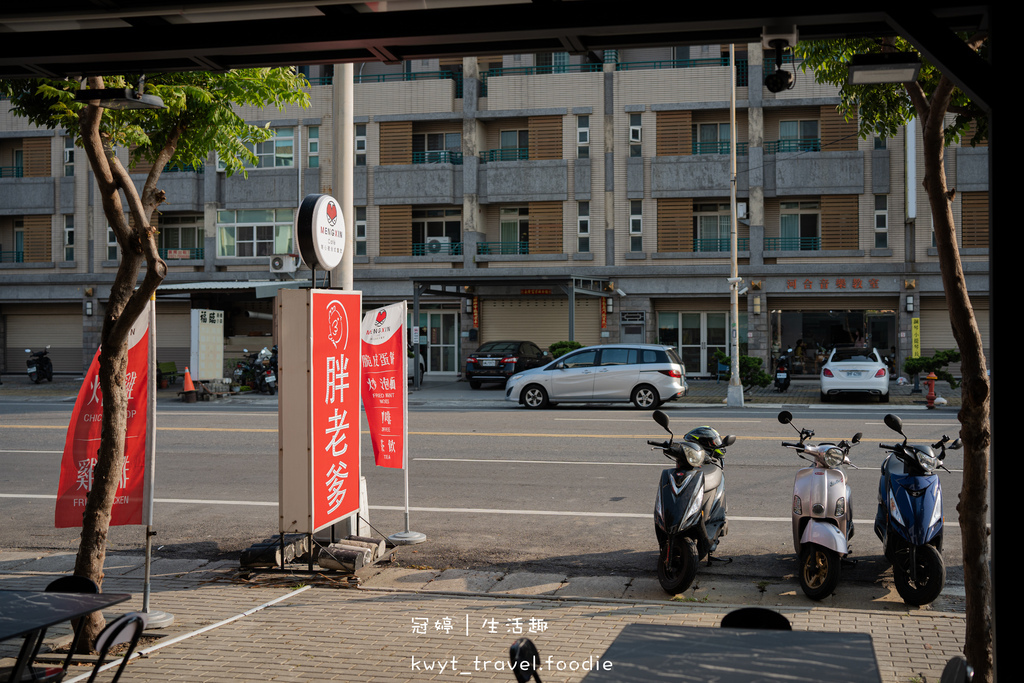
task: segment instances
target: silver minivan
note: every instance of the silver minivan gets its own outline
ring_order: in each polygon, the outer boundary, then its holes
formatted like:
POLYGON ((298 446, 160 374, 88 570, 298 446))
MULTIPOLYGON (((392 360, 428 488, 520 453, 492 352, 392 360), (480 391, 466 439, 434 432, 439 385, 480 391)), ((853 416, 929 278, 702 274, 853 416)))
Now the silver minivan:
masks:
POLYGON ((620 402, 631 401, 637 408, 652 409, 667 401, 672 401, 686 395, 685 366, 673 348, 668 346, 639 344, 613 344, 582 348, 567 354, 544 366, 513 375, 506 383, 506 399, 517 402, 529 408, 541 408, 561 402, 620 402))

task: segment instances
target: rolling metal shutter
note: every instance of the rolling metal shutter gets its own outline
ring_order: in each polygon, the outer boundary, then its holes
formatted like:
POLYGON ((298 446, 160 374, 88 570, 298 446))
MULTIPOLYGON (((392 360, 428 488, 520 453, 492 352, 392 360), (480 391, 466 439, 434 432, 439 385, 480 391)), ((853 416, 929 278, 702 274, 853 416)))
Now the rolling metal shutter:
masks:
POLYGON ((156 326, 157 334, 157 362, 164 362, 174 361, 179 372, 183 373, 190 360, 191 336, 191 306, 189 302, 180 302, 171 303, 164 301, 158 301, 156 326))
POLYGON ((33 352, 41 350, 50 344, 49 356, 55 373, 84 372, 83 347, 83 321, 82 304, 70 304, 56 304, 47 306, 14 304, 3 306, 6 332, 5 354, 6 366, 5 373, 24 373, 26 368, 25 362, 28 357, 24 350, 29 347, 33 352))
MULTIPOLYGON (((922 297, 920 317, 921 321, 921 351, 923 356, 930 356, 939 350, 959 348, 953 334, 945 297, 922 297)), ((990 361, 990 321, 989 300, 987 296, 970 297, 981 336, 986 359, 990 361)), ((961 370, 958 363, 947 368, 951 373, 958 376, 961 370)))
MULTIPOLYGON (((531 340, 543 349, 558 341, 568 340, 568 328, 569 302, 565 299, 514 299, 504 300, 486 299, 481 302, 480 342, 509 339, 510 340, 531 340)), ((576 298, 575 339, 585 346, 600 344, 600 302, 598 298, 586 296, 576 298)))

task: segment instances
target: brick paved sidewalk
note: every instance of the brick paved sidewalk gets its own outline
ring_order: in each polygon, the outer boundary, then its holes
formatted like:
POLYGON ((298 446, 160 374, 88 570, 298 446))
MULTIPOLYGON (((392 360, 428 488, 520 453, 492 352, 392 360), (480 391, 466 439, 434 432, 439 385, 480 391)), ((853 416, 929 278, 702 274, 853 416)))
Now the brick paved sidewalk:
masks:
MULTIPOLYGON (((396 681, 515 680, 505 665, 510 642, 521 635, 533 638, 545 663, 550 655, 553 670, 541 672, 545 682, 576 682, 584 678, 583 664, 601 657, 624 625, 635 623, 716 627, 724 614, 738 606, 734 604, 616 599, 546 597, 534 595, 379 588, 341 588, 342 582, 322 576, 262 574, 255 583, 241 578, 232 564, 165 560, 152 582, 151 608, 171 613, 176 622, 166 630, 168 640, 235 617, 234 621, 153 651, 130 664, 123 680, 133 683, 173 681, 344 681, 361 682, 396 681), (246 616, 239 616, 280 597, 284 600, 246 616)), ((962 615, 923 609, 836 609, 801 600, 805 604, 776 607, 799 630, 871 633, 883 682, 937 681, 945 662, 962 649, 964 626, 962 615)), ((0 553, 0 588, 41 588, 68 563, 68 554, 33 560, 32 553, 0 553)), ((104 591, 135 593, 133 600, 118 606, 119 613, 141 608, 140 558, 110 557, 104 591)), ((144 643, 143 648, 160 647, 158 641, 144 643)), ((89 671, 84 666, 66 679, 89 671)))

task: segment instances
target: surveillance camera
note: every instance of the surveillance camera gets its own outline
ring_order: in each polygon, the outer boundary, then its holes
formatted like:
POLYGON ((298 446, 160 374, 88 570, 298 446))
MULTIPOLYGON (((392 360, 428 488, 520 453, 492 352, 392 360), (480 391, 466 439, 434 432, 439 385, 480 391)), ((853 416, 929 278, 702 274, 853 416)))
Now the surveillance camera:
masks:
POLYGON ((616 288, 615 292, 621 297, 623 297, 627 296, 626 292, 624 291, 620 288, 616 288))
POLYGON ((779 70, 765 78, 765 85, 770 92, 774 93, 778 93, 793 87, 794 79, 793 74, 784 70, 779 70))
POLYGON ((744 287, 737 292, 738 296, 742 296, 746 294, 748 290, 748 287, 744 287))
POLYGON ((743 282, 743 278, 741 277, 731 277, 726 280, 731 284, 737 284, 743 282))

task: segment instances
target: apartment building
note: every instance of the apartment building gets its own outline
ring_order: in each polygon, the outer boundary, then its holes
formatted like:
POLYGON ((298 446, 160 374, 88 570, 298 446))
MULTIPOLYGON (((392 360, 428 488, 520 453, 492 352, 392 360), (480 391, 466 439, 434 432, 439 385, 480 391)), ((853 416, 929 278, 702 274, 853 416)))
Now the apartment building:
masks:
MULTIPOLYGON (((455 377, 480 342, 503 338, 527 338, 543 346, 572 337, 586 345, 629 340, 675 345, 692 377, 716 375, 715 349, 728 350, 730 249, 730 138, 738 147, 739 269, 744 281, 738 324, 742 353, 768 359, 782 347, 801 350, 795 373, 817 375, 820 348, 861 339, 905 359, 917 334, 924 355, 953 346, 925 192, 919 133, 912 125, 890 140, 861 140, 855 123, 837 114, 838 93, 797 69, 794 89, 772 94, 762 85, 775 60, 757 44, 737 47, 737 64, 730 68, 727 45, 625 50, 586 55, 542 54, 355 65, 354 279, 367 307, 417 298, 428 374, 455 377), (735 131, 728 121, 732 72, 737 80, 735 131)), ((226 345, 233 350, 270 344, 273 291, 310 277, 287 256, 272 265, 272 256, 295 254, 291 225, 298 202, 309 192, 332 192, 332 80, 330 67, 303 67, 311 78, 311 108, 242 112, 246 119, 269 125, 275 135, 256 149, 260 163, 244 177, 226 177, 213 155, 203 168, 163 173, 161 185, 169 197, 155 223, 170 275, 158 292, 159 359, 187 362, 191 308, 225 310, 226 345)), ((103 308, 118 257, 83 156, 60 131, 34 129, 0 106, 0 373, 23 373, 25 349, 50 345, 56 371, 82 371, 95 351, 103 308)), ((972 300, 988 349, 988 148, 963 144, 947 149, 946 171, 957 192, 952 206, 972 300)))

